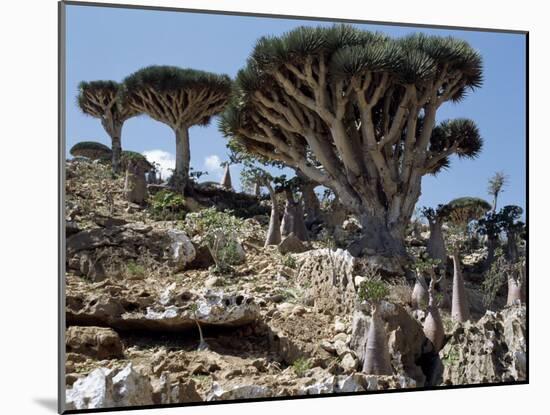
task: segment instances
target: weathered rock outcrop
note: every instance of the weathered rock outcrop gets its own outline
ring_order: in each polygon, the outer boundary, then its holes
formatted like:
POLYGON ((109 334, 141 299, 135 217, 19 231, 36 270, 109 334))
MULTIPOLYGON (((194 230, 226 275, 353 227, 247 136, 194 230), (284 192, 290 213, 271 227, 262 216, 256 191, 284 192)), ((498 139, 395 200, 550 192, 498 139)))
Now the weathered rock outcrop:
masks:
POLYGON ((259 307, 252 296, 210 290, 195 292, 178 288, 175 283, 168 286, 137 284, 131 285, 109 281, 98 284, 91 289, 90 285, 74 279, 68 279, 66 308, 67 324, 72 325, 93 325, 123 330, 134 329, 139 330, 166 331, 185 330, 195 327, 195 314, 192 309, 192 305, 197 305, 196 319, 203 325, 234 327, 253 323, 259 317, 259 307))
POLYGON ((69 353, 77 353, 86 355, 100 360, 107 359, 122 358, 124 357, 122 344, 119 335, 113 330, 109 328, 95 327, 80 327, 74 326, 68 328, 66 332, 66 351, 69 353))
POLYGON ((318 249, 294 256, 299 266, 299 271, 296 280, 301 286, 308 287, 308 295, 314 298, 314 306, 317 311, 332 314, 338 314, 349 313, 353 311, 357 295, 353 279, 353 272, 355 268, 355 260, 348 251, 342 250, 318 249))
POLYGON ((526 306, 513 306, 496 313, 489 311, 476 323, 468 322, 457 325, 446 345, 439 353, 444 366, 443 377, 443 384, 464 384, 495 383, 509 381, 521 381, 526 379, 526 306))
POLYGON ((87 377, 76 380, 72 387, 66 391, 66 410, 72 410, 123 407, 143 405, 152 405, 153 401, 152 397, 153 391, 149 377, 145 376, 134 370, 132 364, 128 364, 124 369, 115 369, 99 368, 93 371, 87 377))

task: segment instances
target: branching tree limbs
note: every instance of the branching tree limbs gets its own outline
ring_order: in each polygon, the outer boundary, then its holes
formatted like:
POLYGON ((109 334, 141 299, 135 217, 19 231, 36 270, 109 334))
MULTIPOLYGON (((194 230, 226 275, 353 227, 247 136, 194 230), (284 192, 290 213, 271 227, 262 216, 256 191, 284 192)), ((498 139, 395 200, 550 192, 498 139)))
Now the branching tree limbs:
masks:
POLYGON ((181 191, 185 188, 189 175, 190 159, 189 136, 188 129, 195 125, 207 125, 210 121, 211 117, 221 112, 226 104, 231 88, 231 80, 225 75, 220 75, 189 69, 167 66, 152 66, 139 70, 125 79, 121 95, 121 102, 137 111, 147 114, 154 119, 168 125, 174 130, 176 139, 176 164, 174 174, 174 183, 177 189, 181 191))
POLYGON ((139 114, 140 111, 118 102, 117 97, 121 85, 113 81, 93 81, 91 82, 81 82, 78 87, 79 91, 77 98, 77 102, 80 109, 86 114, 101 120, 102 125, 111 139, 112 145, 112 168, 115 173, 120 172, 121 144, 121 135, 124 122, 128 119, 139 114))
POLYGON ((454 39, 416 35, 396 40, 343 25, 327 28, 298 28, 280 37, 260 38, 246 66, 237 76, 236 91, 220 125, 222 132, 265 157, 280 161, 299 170, 313 181, 333 189, 343 204, 361 217, 364 227, 369 233, 363 242, 383 254, 403 254, 404 231, 419 196, 422 176, 435 173, 448 165, 451 154, 473 158, 481 148, 479 133, 473 122, 466 120, 451 121, 435 127, 436 110, 446 101, 460 101, 468 90, 482 85, 481 57, 464 42, 454 39))

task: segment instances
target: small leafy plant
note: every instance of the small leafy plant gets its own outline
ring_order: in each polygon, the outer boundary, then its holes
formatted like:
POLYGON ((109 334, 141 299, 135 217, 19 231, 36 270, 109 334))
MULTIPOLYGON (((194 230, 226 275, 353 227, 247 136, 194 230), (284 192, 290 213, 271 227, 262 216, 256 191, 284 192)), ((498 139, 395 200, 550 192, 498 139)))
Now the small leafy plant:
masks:
POLYGON ((282 264, 287 267, 292 269, 296 269, 297 264, 295 259, 291 254, 287 253, 282 258, 282 264))
POLYGON ((208 350, 209 347, 207 343, 205 342, 200 324, 199 324, 197 316, 198 308, 199 308, 197 303, 193 303, 192 305, 191 303, 190 310, 192 311, 194 320, 197 326, 199 333, 200 341, 197 350, 198 351, 208 350))
POLYGON ((359 289, 358 295, 361 301, 366 301, 374 303, 377 303, 386 298, 389 294, 389 289, 387 284, 379 279, 367 279, 360 284, 359 289))
POLYGON ((145 270, 144 266, 131 261, 126 264, 126 270, 127 274, 131 275, 131 276, 143 278, 145 275, 145 270))
POLYGON ((310 361, 306 359, 302 358, 298 358, 293 362, 292 366, 294 371, 298 377, 303 377, 308 370, 311 369, 312 366, 310 361))
POLYGON ((183 219, 185 216, 185 201, 182 195, 169 190, 162 190, 154 195, 151 200, 150 206, 153 217, 158 220, 174 220, 183 219))

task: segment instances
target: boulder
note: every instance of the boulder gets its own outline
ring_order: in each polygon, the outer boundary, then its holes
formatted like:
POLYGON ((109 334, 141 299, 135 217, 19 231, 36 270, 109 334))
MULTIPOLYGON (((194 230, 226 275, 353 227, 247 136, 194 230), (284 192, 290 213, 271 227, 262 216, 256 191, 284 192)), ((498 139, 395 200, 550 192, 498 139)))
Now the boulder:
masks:
POLYGON ((131 363, 122 369, 115 369, 99 368, 94 370, 86 377, 76 380, 70 389, 66 389, 66 410, 74 410, 108 408, 149 405, 153 404, 152 394, 153 392, 149 377, 141 374, 135 371, 131 363))
POLYGON ((80 327, 74 326, 68 328, 66 332, 66 351, 69 353, 77 353, 86 355, 100 360, 109 359, 123 358, 124 356, 122 344, 119 335, 113 330, 109 328, 95 327, 80 327))
POLYGON ((129 163, 126 172, 124 187, 125 196, 127 201, 131 203, 135 203, 139 205, 143 205, 147 198, 147 186, 144 169, 136 163, 129 163))
POLYGON ((313 297, 315 311, 335 315, 339 315, 352 312, 357 298, 357 293, 353 278, 356 262, 349 252, 341 249, 334 250, 326 249, 316 249, 295 256, 299 269, 296 279, 301 286, 308 287, 305 295, 313 297))
POLYGON ((176 269, 183 269, 195 259, 196 253, 195 248, 189 237, 187 236, 185 232, 178 230, 172 229, 167 232, 169 242, 170 260, 176 269))
POLYGON ((273 391, 267 387, 263 386, 249 384, 230 386, 222 387, 217 382, 213 382, 212 389, 207 393, 206 401, 227 401, 225 400, 243 399, 264 398, 273 396, 273 391))
POLYGON ((152 382, 153 388, 153 402, 157 405, 163 405, 175 403, 179 403, 198 402, 203 400, 197 391, 195 382, 191 379, 179 377, 174 380, 169 372, 163 372, 159 379, 155 378, 152 382))
POLYGON ((487 311, 485 315, 476 323, 469 321, 461 324, 457 324, 447 343, 439 353, 444 366, 442 382, 447 385, 509 382, 514 381, 525 381, 527 372, 526 361, 526 306, 513 306, 498 312, 487 311))
POLYGON ((281 254, 284 255, 288 253, 301 253, 307 251, 308 248, 306 246, 294 233, 291 233, 283 239, 278 246, 278 249, 281 254))

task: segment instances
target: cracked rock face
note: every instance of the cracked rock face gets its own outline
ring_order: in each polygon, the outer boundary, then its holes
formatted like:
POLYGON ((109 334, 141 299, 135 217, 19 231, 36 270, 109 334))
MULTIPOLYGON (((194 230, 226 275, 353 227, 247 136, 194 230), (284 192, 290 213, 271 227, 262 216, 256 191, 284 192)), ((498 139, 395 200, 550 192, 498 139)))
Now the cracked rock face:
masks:
POLYGON ((439 354, 444 365, 443 384, 463 384, 494 383, 510 381, 521 381, 526 379, 526 306, 513 306, 496 313, 489 311, 476 323, 468 322, 458 325, 445 346, 439 354))
POLYGON ((296 255, 296 260, 300 267, 296 279, 299 284, 310 286, 308 290, 310 295, 314 298, 314 306, 317 311, 334 314, 339 314, 353 311, 356 294, 356 289, 353 280, 353 271, 355 267, 355 260, 348 251, 340 249, 335 250, 325 249, 317 249, 301 254, 296 255))
POLYGON ((66 342, 67 352, 72 353, 78 353, 102 360, 105 359, 120 358, 124 357, 122 344, 119 335, 113 330, 109 328, 95 327, 80 327, 74 326, 68 328, 66 332, 66 342))
POLYGON ((97 284, 91 290, 90 285, 76 279, 67 284, 67 322, 71 325, 92 325, 124 330, 131 329, 142 329, 156 331, 185 330, 195 326, 195 314, 192 310, 192 305, 197 305, 196 319, 202 324, 224 327, 236 327, 254 322, 259 316, 259 307, 252 296, 235 293, 226 293, 222 291, 206 290, 197 292, 183 289, 175 283, 165 286, 138 281, 128 284, 107 281, 97 284))
POLYGON ((141 405, 149 405, 153 404, 152 395, 152 387, 149 378, 135 371, 130 363, 124 368, 119 370, 115 369, 99 368, 93 371, 87 376, 76 381, 71 388, 66 390, 66 410, 123 407, 141 405))

